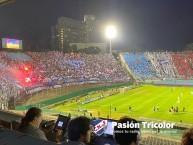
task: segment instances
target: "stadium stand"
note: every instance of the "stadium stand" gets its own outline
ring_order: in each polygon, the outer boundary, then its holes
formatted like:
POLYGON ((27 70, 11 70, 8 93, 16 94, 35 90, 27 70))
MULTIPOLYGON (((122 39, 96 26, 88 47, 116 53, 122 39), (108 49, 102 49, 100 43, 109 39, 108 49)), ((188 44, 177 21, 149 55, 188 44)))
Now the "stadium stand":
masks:
POLYGON ((171 52, 145 52, 144 54, 140 53, 121 54, 123 55, 125 60, 132 71, 132 75, 133 73, 139 80, 144 79, 163 79, 167 78, 188 79, 192 79, 193 73, 193 67, 192 62, 193 56, 193 52, 189 51, 186 51, 182 52, 175 52, 177 53, 171 52))
POLYGON ((31 57, 30 57, 24 53, 18 52, 20 53, 10 52, 4 52, 4 56, 5 54, 8 58, 16 60, 28 61, 32 61, 31 57))
POLYGON ((56 83, 60 84, 65 82, 80 81, 112 81, 116 79, 123 79, 127 78, 127 74, 126 73, 112 56, 113 55, 107 54, 92 54, 94 55, 86 54, 75 54, 73 53, 69 54, 65 54, 61 52, 53 51, 49 52, 28 52, 29 55, 33 58, 34 62, 34 67, 36 70, 43 71, 41 75, 46 76, 45 81, 51 81, 52 83, 56 83))
POLYGON ((0 51, 0 75, 1 73, 0 82, 0 88, 2 88, 0 92, 1 96, 1 102, 0 109, 7 109, 8 107, 6 102, 12 99, 16 101, 26 95, 26 90, 28 92, 36 90, 40 91, 44 89, 48 89, 52 86, 56 86, 76 84, 81 84, 98 83, 115 82, 129 80, 128 76, 126 72, 111 54, 76 54, 74 53, 66 54, 62 52, 55 51, 41 52, 35 52, 19 53, 0 51), (26 65, 28 70, 23 70, 26 65), (26 77, 27 79, 28 82, 26 82, 26 77))
POLYGON ((17 114, 8 112, 3 110, 0 110, 0 121, 1 121, 3 126, 11 129, 13 129, 17 126, 12 125, 15 124, 12 122, 16 121, 14 122, 18 121, 17 122, 21 120, 22 116, 17 114))
MULTIPOLYGON (((58 51, 17 53, 11 52, 0 51, 0 89, 1 99, 0 109, 7 109, 8 107, 7 103, 5 103, 11 99, 18 100, 26 95, 26 89, 27 92, 48 89, 53 86, 60 87, 66 85, 79 84, 79 85, 92 83, 121 82, 129 81, 129 75, 125 70, 111 54, 96 54, 72 53, 68 54, 58 51), (26 64, 30 70, 27 71, 22 71, 26 64), (25 82, 28 77, 27 83, 25 82)), ((123 54, 123 57, 128 65, 133 74, 137 79, 142 80, 146 80, 170 78, 175 78, 191 79, 193 74, 193 67, 191 63, 193 58, 193 52, 187 51, 189 52, 155 52, 137 53, 123 54)))
MULTIPOLYGON (((11 130, 5 128, 1 128, 0 131, 0 140, 1 144, 12 145, 35 145, 33 144, 40 145, 56 145, 56 143, 42 140, 35 138, 19 132, 11 130)), ((152 136, 147 136, 149 137, 143 137, 140 142, 139 144, 142 145, 180 145, 180 143, 181 142, 168 139, 160 138, 152 136)), ((96 145, 101 145, 106 143, 110 143, 110 145, 114 145, 113 139, 106 138, 108 139, 101 140, 96 143, 96 145)))
POLYGON ((11 98, 15 98, 15 99, 19 96, 21 89, 21 88, 18 82, 17 78, 11 70, 13 70, 18 67, 21 62, 19 64, 19 61, 9 59, 5 53, 6 52, 1 52, 0 57, 0 90, 0 94, 1 96, 0 101, 1 99, 0 108, 3 109, 7 109, 8 107, 7 103, 6 102, 11 98))
POLYGON ((0 143, 3 145, 56 145, 56 143, 51 142, 42 140, 37 138, 32 137, 22 133, 15 131, 4 128, 1 128, 0 131, 0 143))
POLYGON ((124 54, 124 57, 129 66, 133 72, 134 75, 139 79, 152 79, 157 78, 156 71, 152 66, 152 65, 149 60, 148 60, 144 54, 140 53, 135 53, 137 54, 131 53, 129 54, 124 54))
MULTIPOLYGON (((79 85, 92 83, 121 82, 129 81, 129 75, 125 70, 111 54, 96 54, 72 53, 68 54, 58 51, 17 53, 11 52, 0 51, 0 89, 1 99, 0 109, 7 109, 8 106, 6 102, 11 99, 18 100, 22 97, 26 95, 26 89, 29 93, 29 91, 48 89, 53 86, 60 87, 64 85, 79 84, 79 85), (29 66, 29 70, 25 72, 22 70, 25 65, 29 66), (27 83, 25 82, 25 78, 28 78, 27 83)), ((123 54, 123 57, 128 65, 133 74, 137 79, 142 80, 162 79, 166 78, 185 79, 191 79, 193 75, 193 67, 191 63, 193 58, 193 52, 189 51, 185 52, 155 52, 137 53, 123 54)))
POLYGON ((192 61, 192 52, 188 52, 190 51, 186 52, 183 52, 171 53, 172 59, 180 76, 183 78, 188 79, 188 78, 192 78, 193 72, 192 61))
POLYGON ((167 78, 176 77, 178 74, 176 69, 172 62, 170 54, 167 52, 147 52, 144 54, 148 57, 155 69, 158 77, 161 78, 167 78))
MULTIPOLYGON (((20 99, 20 97, 27 95, 26 92, 34 91, 35 93, 36 88, 44 89, 48 89, 56 85, 71 85, 71 82, 76 83, 80 85, 84 84, 93 83, 113 82, 117 80, 122 80, 123 82, 128 79, 127 73, 115 59, 111 54, 74 54, 76 53, 66 54, 58 51, 40 52, 29 52, 20 54, 1 51, 0 52, 0 109, 4 110, 8 109, 8 101, 20 99), (31 83, 27 87, 21 84, 21 79, 15 76, 14 70, 29 75, 33 81, 39 83, 31 83), (22 72, 25 65, 28 65, 30 70, 26 72, 22 72)), ((184 86, 188 84, 192 83, 193 69, 192 62, 193 52, 154 52, 122 54, 133 73, 139 80, 144 79, 152 79, 175 78, 174 80, 165 80, 166 84, 176 85, 177 84, 184 86), (188 82, 182 82, 185 80, 176 80, 177 79, 184 79, 188 82)), ((180 141, 166 138, 161 138, 157 136, 149 136, 143 137, 140 144, 147 145, 155 144, 172 145, 179 145, 180 141)), ((16 126, 21 120, 21 116, 6 115, 6 112, 0 112, 1 124, 6 127, 14 130, 16 126)), ((9 135, 11 139, 13 134, 18 134, 17 132, 3 128, 4 129, 0 129, 0 136, 9 135)), ((6 142, 8 138, 2 137, 1 141, 4 143, 13 143, 11 142, 6 142)), ((49 142, 34 141, 41 144, 53 144, 49 142)), ((26 139, 31 138, 25 135, 21 135, 26 139)), ((106 141, 113 144, 109 139, 103 139, 106 141)), ((17 141, 17 135, 15 135, 14 141, 17 141)), ((20 138, 18 142, 22 142, 20 138)), ((102 140, 100 143, 104 143, 102 140)))
MULTIPOLYGON (((1 126, 0 131, 0 144, 13 145, 20 145, 27 144, 32 145, 30 144, 43 145, 54 145, 55 143, 38 139, 19 132, 15 131, 16 127, 15 125, 18 125, 20 122, 23 115, 17 115, 17 114, 6 111, 0 111, 0 125, 3 125, 3 129, 1 126), (17 124, 14 124, 14 121, 17 121, 17 124), (8 124, 5 123, 7 122, 8 124), (12 123, 11 125, 9 124, 12 123)), ((171 138, 162 137, 156 134, 156 135, 143 134, 143 131, 139 144, 142 145, 180 145, 180 143, 179 139, 171 138)), ((91 141, 93 142, 97 145, 103 145, 107 143, 111 145, 115 145, 115 142, 112 136, 100 136, 91 141)), ((46 116, 44 116, 44 119, 41 125, 41 126, 46 122, 45 119, 46 116)), ((50 119, 53 120, 53 119, 54 118, 50 119)), ((51 138, 49 139, 48 137, 49 141, 51 138)))

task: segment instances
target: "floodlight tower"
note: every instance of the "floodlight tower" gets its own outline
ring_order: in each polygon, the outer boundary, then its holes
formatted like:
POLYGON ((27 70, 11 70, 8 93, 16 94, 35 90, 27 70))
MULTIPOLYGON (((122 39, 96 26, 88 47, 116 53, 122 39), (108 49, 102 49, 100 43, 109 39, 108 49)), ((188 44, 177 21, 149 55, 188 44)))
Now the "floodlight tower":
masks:
POLYGON ((106 30, 106 35, 107 37, 110 41, 110 54, 112 54, 112 44, 111 43, 112 39, 116 37, 116 28, 113 26, 111 25, 107 27, 106 30))

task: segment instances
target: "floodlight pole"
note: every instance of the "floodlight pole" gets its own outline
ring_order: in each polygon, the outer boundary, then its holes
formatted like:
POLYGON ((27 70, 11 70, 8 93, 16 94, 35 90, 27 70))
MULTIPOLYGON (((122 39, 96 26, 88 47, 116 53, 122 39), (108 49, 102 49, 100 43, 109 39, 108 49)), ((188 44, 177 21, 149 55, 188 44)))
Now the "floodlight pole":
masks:
POLYGON ((112 54, 112 47, 111 44, 112 46, 111 42, 111 38, 109 38, 110 42, 110 54, 112 54))

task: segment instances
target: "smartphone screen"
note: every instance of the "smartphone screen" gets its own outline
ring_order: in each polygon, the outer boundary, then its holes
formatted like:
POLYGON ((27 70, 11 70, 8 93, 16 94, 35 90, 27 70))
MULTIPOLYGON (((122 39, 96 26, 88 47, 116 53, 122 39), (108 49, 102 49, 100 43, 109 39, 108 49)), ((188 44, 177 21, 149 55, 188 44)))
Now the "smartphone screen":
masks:
POLYGON ((71 118, 66 116, 60 115, 59 115, 54 128, 54 131, 60 130, 64 131, 62 132, 65 133, 67 126, 68 123, 70 119, 71 118))

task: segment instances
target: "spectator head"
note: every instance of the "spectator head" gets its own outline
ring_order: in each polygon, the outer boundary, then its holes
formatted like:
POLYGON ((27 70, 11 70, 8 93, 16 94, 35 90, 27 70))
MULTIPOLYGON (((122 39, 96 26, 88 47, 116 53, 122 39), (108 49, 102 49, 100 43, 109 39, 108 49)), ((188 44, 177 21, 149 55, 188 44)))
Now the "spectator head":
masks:
POLYGON ((182 137, 181 141, 181 145, 192 145, 193 143, 193 128, 192 128, 185 130, 185 131, 182 137))
POLYGON ((42 110, 36 107, 33 107, 29 109, 26 113, 25 117, 23 118, 22 119, 21 123, 19 127, 19 128, 23 128, 27 125, 30 124, 38 128, 40 124, 42 121, 42 110))
POLYGON ((123 117, 119 120, 118 121, 116 126, 114 126, 114 138, 117 144, 122 145, 137 145, 140 138, 139 126, 136 127, 136 125, 133 129, 133 127, 128 127, 124 128, 123 126, 122 128, 117 124, 121 124, 121 125, 126 123, 127 124, 133 123, 139 125, 139 123, 134 119, 126 117, 123 117))
POLYGON ((71 141, 78 141, 86 143, 89 143, 90 141, 91 132, 90 129, 90 124, 91 120, 89 118, 82 116, 80 117, 78 117, 73 119, 69 121, 68 126, 68 136, 71 141))

